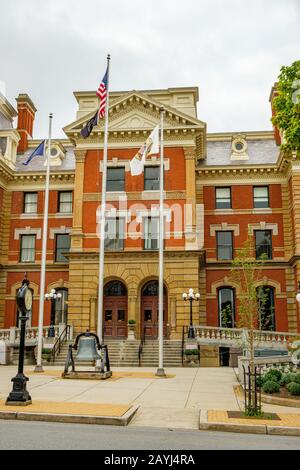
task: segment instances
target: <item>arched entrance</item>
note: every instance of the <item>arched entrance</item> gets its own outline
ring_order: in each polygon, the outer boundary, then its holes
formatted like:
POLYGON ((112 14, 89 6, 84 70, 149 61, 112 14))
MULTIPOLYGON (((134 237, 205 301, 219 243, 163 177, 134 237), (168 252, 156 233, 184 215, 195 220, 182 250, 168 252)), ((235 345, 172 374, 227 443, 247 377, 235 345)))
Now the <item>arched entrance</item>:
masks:
POLYGON ((127 338, 127 325, 128 307, 127 290, 123 283, 119 281, 112 281, 105 285, 104 290, 104 336, 114 338, 127 338))
MULTIPOLYGON (((158 324, 159 304, 158 291, 159 285, 158 281, 152 280, 154 281, 147 282, 143 287, 141 293, 141 335, 145 334, 145 338, 154 338, 154 339, 158 337, 158 324)), ((164 337, 166 334, 167 305, 167 292, 165 286, 164 287, 163 317, 164 323, 163 331, 164 337)))

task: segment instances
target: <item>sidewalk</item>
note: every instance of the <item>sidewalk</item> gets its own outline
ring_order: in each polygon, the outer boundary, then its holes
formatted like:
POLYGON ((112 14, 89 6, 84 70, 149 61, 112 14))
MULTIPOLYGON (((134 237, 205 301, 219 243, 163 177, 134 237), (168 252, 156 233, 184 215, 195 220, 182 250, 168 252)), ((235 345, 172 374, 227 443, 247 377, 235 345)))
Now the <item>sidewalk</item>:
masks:
MULTIPOLYGON (((27 367, 24 374, 29 377, 28 388, 32 398, 33 404, 26 407, 19 407, 16 411, 3 404, 12 387, 11 378, 16 375, 16 366, 0 366, 0 413, 11 411, 22 415, 24 420, 24 413, 54 413, 58 415, 64 413, 70 415, 74 414, 107 417, 123 420, 122 425, 194 429, 202 428, 201 423, 208 429, 217 428, 216 424, 221 422, 231 424, 232 419, 228 421, 227 410, 238 411, 242 408, 241 396, 235 393, 234 389, 238 384, 234 370, 230 368, 166 368, 167 378, 159 378, 155 376, 156 369, 150 368, 113 368, 113 375, 111 379, 98 381, 92 380, 78 380, 62 379, 60 367, 45 367, 45 374, 35 374, 32 367, 27 367), (124 421, 124 416, 132 413, 129 419, 124 421)), ((264 404, 262 410, 279 414, 283 424, 300 428, 300 408, 293 408, 264 404), (293 416, 285 417, 285 413, 293 416)), ((251 418, 251 422, 246 424, 252 426, 256 423, 251 418)), ((233 423, 244 424, 233 420, 233 423)))

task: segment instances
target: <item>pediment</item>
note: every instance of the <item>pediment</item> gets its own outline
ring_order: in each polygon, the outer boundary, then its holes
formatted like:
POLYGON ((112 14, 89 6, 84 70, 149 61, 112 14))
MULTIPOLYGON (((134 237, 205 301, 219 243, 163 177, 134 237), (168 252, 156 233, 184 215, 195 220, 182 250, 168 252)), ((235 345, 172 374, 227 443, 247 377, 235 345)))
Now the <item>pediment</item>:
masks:
MULTIPOLYGON (((160 122, 160 109, 162 104, 155 100, 151 99, 145 94, 133 91, 122 96, 111 104, 109 108, 109 131, 113 132, 124 131, 148 131, 154 128, 160 122)), ((170 129, 205 129, 205 123, 197 119, 187 115, 169 106, 164 106, 165 111, 164 124, 165 128, 170 129)), ((79 135, 81 130, 97 111, 95 110, 87 114, 64 128, 64 131, 69 137, 79 135)), ((104 130, 104 119, 102 119, 94 129, 96 133, 104 130)))

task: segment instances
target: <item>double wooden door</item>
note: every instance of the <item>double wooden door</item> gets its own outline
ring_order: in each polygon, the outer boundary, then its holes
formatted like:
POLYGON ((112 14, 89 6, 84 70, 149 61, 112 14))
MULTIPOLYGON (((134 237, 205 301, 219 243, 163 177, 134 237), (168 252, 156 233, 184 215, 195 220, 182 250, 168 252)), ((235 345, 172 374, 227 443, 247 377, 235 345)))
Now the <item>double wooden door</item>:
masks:
MULTIPOLYGON (((142 298, 141 312, 142 318, 141 326, 142 324, 142 328, 141 335, 145 334, 145 338, 152 338, 154 339, 158 337, 158 333, 159 307, 158 296, 146 296, 142 298)), ((166 297, 164 297, 163 320, 163 331, 164 337, 166 334, 166 326, 167 308, 167 304, 166 297)))
POLYGON ((123 338, 127 338, 127 297, 115 296, 105 297, 104 302, 104 337, 123 338))

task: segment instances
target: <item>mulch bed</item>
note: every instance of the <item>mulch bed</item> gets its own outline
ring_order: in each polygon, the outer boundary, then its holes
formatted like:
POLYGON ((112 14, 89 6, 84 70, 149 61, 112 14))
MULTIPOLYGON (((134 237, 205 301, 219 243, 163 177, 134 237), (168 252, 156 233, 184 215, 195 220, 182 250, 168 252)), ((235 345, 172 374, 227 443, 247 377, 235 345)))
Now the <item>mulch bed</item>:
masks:
POLYGON ((279 393, 268 394, 264 392, 262 392, 263 394, 271 397, 284 398, 300 401, 300 396, 298 395, 291 395, 285 388, 281 388, 279 393))
POLYGON ((276 420, 281 421, 281 418, 275 413, 263 413, 262 416, 248 416, 243 413, 244 412, 236 411, 227 411, 228 418, 239 419, 264 419, 276 420))

